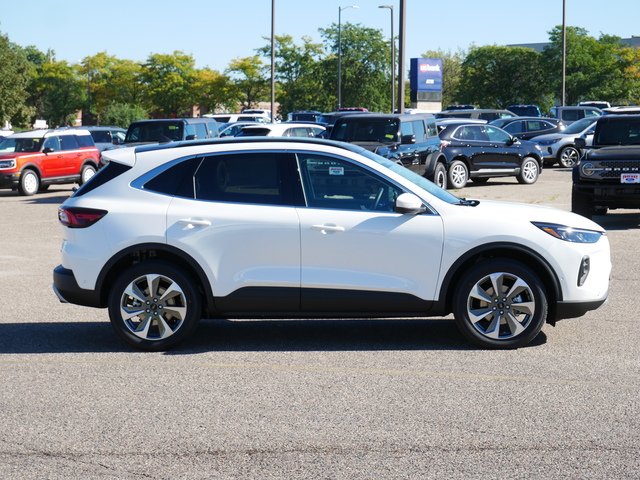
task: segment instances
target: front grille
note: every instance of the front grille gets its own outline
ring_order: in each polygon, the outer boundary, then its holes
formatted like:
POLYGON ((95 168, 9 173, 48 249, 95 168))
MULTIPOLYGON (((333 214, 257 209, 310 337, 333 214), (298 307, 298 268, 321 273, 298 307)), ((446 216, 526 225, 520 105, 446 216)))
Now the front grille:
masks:
POLYGON ((620 175, 624 173, 640 173, 640 159, 636 160, 628 160, 614 161, 600 162, 599 168, 601 178, 620 178, 620 175))

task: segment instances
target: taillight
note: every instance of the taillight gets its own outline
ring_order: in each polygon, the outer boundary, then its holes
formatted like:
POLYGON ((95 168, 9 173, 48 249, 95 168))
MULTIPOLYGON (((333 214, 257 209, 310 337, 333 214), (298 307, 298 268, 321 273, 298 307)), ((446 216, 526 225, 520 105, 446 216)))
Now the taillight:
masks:
POLYGON ((84 228, 92 225, 105 216, 108 212, 105 210, 86 208, 76 207, 60 207, 58 210, 58 218, 61 224, 71 228, 84 228))

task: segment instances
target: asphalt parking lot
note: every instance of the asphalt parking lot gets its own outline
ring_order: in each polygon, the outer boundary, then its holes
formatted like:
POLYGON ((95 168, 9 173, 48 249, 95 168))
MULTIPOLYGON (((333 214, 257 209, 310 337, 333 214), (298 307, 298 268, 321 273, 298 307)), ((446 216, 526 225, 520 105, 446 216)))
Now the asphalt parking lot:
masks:
MULTIPOLYGON (((0 217, 3 227, 0 237, 0 425, 0 479, 318 479, 636 479, 640 477, 640 326, 639 211, 617 211, 594 219, 608 229, 614 266, 608 304, 578 319, 563 320, 553 327, 547 325, 529 347, 510 351, 482 351, 466 343, 451 320, 426 318, 417 320, 203 321, 193 340, 168 353, 145 353, 133 350, 118 339, 109 324, 106 311, 61 304, 51 289, 52 269, 59 264, 61 235, 56 216, 57 207, 72 191, 67 185, 29 198, 0 190, 0 217)), ((570 210, 570 171, 548 167, 535 185, 520 185, 513 179, 493 179, 481 187, 471 184, 455 194, 466 197, 535 203, 570 210)))

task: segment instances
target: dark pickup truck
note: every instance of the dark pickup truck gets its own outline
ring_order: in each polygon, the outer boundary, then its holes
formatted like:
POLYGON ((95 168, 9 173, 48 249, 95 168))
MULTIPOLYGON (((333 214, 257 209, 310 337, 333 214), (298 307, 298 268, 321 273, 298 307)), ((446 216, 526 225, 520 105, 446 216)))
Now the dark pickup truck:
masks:
POLYGON ((598 119, 593 140, 593 145, 587 148, 583 139, 576 138, 576 146, 585 152, 579 162, 574 168, 571 206, 572 212, 591 218, 595 214, 604 214, 610 209, 640 209, 640 115, 605 115, 598 119))

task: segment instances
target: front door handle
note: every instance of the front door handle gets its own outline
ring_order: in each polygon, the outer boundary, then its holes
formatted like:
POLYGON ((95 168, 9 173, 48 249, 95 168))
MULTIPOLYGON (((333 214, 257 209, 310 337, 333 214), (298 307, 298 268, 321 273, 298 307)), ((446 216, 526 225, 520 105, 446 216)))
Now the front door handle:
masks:
POLYGON ((338 232, 344 232, 346 228, 334 225, 314 225, 311 227, 313 231, 314 230, 319 231, 323 234, 338 232))
POLYGON ((182 219, 178 220, 178 224, 186 225, 190 228, 192 228, 196 226, 210 226, 211 222, 207 220, 197 219, 182 219))

